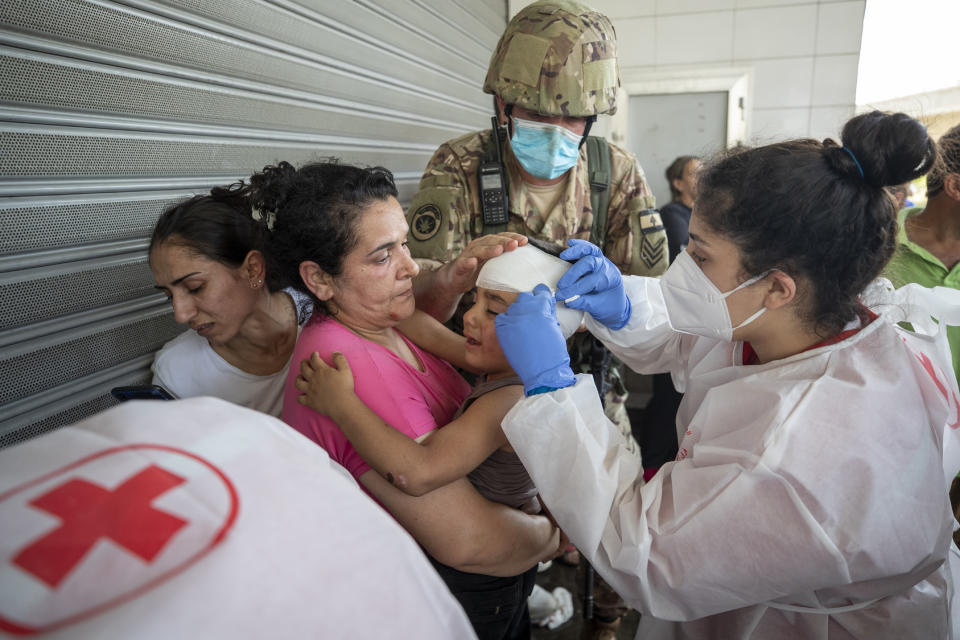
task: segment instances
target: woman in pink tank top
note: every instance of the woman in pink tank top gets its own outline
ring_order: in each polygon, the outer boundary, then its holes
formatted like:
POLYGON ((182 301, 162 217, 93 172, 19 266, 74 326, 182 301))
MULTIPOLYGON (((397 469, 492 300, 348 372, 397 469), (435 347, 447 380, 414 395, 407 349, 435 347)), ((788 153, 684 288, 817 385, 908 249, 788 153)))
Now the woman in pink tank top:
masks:
MULTIPOLYGON (((416 347, 395 327, 414 313, 413 278, 419 271, 406 246, 408 228, 391 174, 384 168, 364 169, 332 162, 309 164, 297 169, 283 162, 251 177, 252 202, 272 224, 266 252, 268 267, 288 284, 314 298, 314 315, 299 337, 292 361, 298 363, 316 350, 329 363, 334 350, 347 356, 354 370, 356 394, 389 424, 414 439, 450 422, 471 388, 448 363, 416 347)), ((546 517, 530 514, 484 499, 465 477, 420 497, 406 495, 368 467, 332 420, 297 402, 298 392, 293 384, 300 369, 294 365, 289 372, 282 411, 283 420, 327 450, 423 546, 445 578, 444 568, 489 577, 478 586, 477 610, 466 610, 474 624, 503 607, 496 600, 502 580, 514 578, 557 552, 560 533, 546 517)), ((484 247, 514 242, 505 237, 483 240, 484 247)), ((518 624, 508 616, 505 626, 518 624)))

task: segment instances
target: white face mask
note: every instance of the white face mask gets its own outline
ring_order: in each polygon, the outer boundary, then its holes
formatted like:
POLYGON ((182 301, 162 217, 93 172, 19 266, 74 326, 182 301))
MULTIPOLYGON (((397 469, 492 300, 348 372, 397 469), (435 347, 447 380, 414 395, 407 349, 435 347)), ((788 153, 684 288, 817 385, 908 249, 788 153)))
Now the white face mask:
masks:
POLYGON ((760 309, 737 326, 733 328, 725 299, 732 294, 755 283, 768 275, 769 271, 746 281, 730 291, 724 293, 720 291, 698 266, 687 252, 683 251, 678 256, 659 281, 671 327, 676 331, 725 340, 732 341, 733 331, 751 323, 766 311, 766 306, 760 309))

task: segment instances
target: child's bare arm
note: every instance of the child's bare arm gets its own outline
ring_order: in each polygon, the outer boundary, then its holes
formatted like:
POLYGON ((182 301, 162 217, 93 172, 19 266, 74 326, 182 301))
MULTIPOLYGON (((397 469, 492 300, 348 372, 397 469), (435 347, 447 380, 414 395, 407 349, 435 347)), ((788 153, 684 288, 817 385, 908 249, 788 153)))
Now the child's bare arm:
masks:
POLYGON ((345 357, 338 353, 333 356, 333 367, 327 366, 316 353, 301 363, 301 374, 294 383, 302 394, 298 398, 299 402, 331 417, 343 432, 360 455, 374 469, 407 494, 418 496, 465 476, 494 451, 508 443, 500 427, 501 420, 522 395, 522 387, 515 385, 500 388, 477 398, 463 415, 419 443, 391 427, 360 400, 353 391, 352 373, 345 357))
POLYGON ((421 348, 449 362, 458 368, 475 373, 482 373, 466 363, 465 356, 465 338, 451 330, 431 316, 423 311, 417 310, 411 317, 399 323, 396 328, 421 348))

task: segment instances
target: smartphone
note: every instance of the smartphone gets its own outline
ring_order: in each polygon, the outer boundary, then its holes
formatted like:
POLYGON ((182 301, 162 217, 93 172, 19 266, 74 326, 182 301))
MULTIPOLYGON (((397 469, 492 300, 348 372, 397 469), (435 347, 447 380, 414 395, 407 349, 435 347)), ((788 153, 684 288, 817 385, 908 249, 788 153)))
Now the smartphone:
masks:
POLYGON ((172 400, 177 398, 174 395, 159 385, 136 385, 132 386, 125 386, 115 387, 110 390, 114 398, 123 401, 137 399, 172 400))

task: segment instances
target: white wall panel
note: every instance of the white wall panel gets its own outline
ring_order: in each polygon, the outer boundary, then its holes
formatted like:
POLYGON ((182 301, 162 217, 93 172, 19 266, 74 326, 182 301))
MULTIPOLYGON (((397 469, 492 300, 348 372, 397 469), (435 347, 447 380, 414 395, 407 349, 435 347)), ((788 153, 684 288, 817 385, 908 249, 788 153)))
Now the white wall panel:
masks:
POLYGON ((626 18, 617 21, 615 26, 618 34, 618 41, 622 42, 628 39, 631 44, 627 47, 620 45, 619 50, 619 61, 622 66, 644 66, 656 64, 657 46, 656 19, 652 18, 626 18))
POLYGON ((332 2, 323 0, 3 0, 0 9, 0 265, 0 447, 108 406, 110 386, 145 381, 152 352, 179 331, 164 300, 154 290, 145 255, 147 237, 159 213, 176 200, 234 181, 277 161, 303 162, 332 155, 353 163, 385 166, 395 172, 403 203, 410 200, 429 155, 442 141, 488 125, 491 99, 480 91, 488 60, 506 22, 506 3, 499 0, 355 0, 332 2))
POLYGON ((656 60, 657 64, 680 64, 705 63, 730 59, 733 48, 733 25, 734 15, 732 11, 690 14, 686 15, 669 15, 658 18, 656 22, 657 43, 656 60))
POLYGON ((760 144, 779 141, 785 138, 808 137, 810 114, 810 108, 775 108, 771 109, 753 109, 753 139, 755 143, 760 144))
POLYGON ((804 4, 796 6, 780 7, 736 11, 734 59, 740 59, 804 56, 815 54, 817 4, 804 4))
POLYGON ((841 130, 846 121, 855 115, 855 110, 853 106, 820 107, 812 107, 810 117, 809 136, 816 139, 832 138, 839 143, 841 130))
POLYGON ((819 8, 817 31, 816 50, 818 54, 858 54, 860 49, 862 29, 851 29, 849 25, 861 22, 864 14, 865 6, 865 0, 857 0, 850 2, 840 2, 833 4, 821 4, 819 8))
POLYGON ((711 12, 734 9, 736 0, 657 0, 657 12, 659 15, 691 13, 711 12))
POLYGON ((757 61, 753 63, 755 90, 753 104, 755 108, 804 107, 810 104, 814 70, 814 57, 802 57, 800 58, 780 58, 757 61))
POLYGON ((855 103, 856 84, 849 81, 851 77, 856 78, 859 56, 855 55, 825 56, 818 56, 815 63, 812 102, 812 106, 828 106, 851 105, 855 103))

